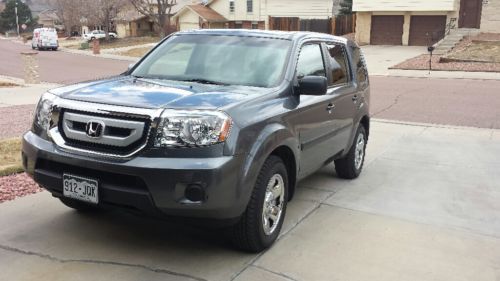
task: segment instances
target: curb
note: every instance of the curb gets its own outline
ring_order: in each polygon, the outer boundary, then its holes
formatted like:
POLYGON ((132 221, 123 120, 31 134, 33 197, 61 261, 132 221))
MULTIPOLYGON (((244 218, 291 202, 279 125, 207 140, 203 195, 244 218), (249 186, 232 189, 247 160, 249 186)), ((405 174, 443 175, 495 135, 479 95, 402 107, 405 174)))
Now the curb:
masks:
POLYGON ((469 130, 488 131, 500 131, 500 129, 490 128, 473 127, 469 126, 465 126, 449 125, 443 124, 425 123, 417 122, 403 121, 386 119, 372 118, 371 119, 372 122, 388 124, 404 125, 408 126, 421 127, 429 127, 434 128, 451 129, 458 130, 465 129, 469 130))

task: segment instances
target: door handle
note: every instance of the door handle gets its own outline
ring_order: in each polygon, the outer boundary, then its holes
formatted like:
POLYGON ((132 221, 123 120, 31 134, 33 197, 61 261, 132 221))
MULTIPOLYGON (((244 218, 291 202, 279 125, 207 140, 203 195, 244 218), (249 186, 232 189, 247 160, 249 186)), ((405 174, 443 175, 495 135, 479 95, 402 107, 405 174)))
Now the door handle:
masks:
POLYGON ((333 109, 335 108, 335 105, 333 103, 329 103, 331 104, 328 104, 327 109, 328 113, 331 114, 333 109))

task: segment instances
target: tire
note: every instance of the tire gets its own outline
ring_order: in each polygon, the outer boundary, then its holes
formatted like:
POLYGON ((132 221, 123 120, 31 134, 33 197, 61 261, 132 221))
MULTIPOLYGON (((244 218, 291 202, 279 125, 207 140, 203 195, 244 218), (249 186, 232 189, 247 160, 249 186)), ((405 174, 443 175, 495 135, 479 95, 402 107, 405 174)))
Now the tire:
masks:
POLYGON ((281 158, 271 155, 265 162, 259 174, 249 202, 245 211, 237 224, 232 227, 232 236, 233 244, 239 249, 250 252, 257 253, 271 246, 278 237, 285 217, 288 194, 288 177, 286 168, 281 158), (266 215, 264 210, 267 206, 267 212, 279 212, 278 214, 274 214, 276 222, 272 219, 270 215, 266 215), (275 195, 269 190, 281 186, 281 189, 277 189, 275 195))
POLYGON ((33 46, 32 45, 32 49, 35 50, 37 48, 33 46))
POLYGON ((100 207, 86 203, 76 200, 64 197, 60 197, 62 198, 59 198, 62 203, 68 207, 76 210, 80 212, 94 212, 100 209, 98 208, 100 207))
POLYGON ((364 163, 365 154, 367 141, 367 137, 365 128, 360 124, 355 136, 354 141, 347 155, 342 158, 335 161, 335 167, 337 174, 340 178, 349 179, 353 179, 357 178, 360 174, 362 170, 364 163))

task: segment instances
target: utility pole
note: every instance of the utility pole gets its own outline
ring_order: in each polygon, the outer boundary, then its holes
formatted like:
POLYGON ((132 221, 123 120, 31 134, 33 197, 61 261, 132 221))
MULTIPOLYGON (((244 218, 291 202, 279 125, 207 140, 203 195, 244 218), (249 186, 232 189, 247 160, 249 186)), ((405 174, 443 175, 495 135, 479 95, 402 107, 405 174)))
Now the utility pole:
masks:
POLYGON ((15 11, 16 19, 17 33, 18 38, 20 35, 19 23, 18 12, 18 1, 16 0, 15 5, 15 11))

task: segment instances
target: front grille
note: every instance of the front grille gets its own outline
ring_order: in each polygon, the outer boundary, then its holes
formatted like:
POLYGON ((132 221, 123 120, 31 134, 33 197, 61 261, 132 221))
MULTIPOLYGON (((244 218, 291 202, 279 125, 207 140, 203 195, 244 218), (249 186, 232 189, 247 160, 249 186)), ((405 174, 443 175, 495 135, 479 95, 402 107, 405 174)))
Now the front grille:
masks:
POLYGON ((129 154, 137 150, 147 142, 151 127, 151 120, 147 118, 140 118, 93 113, 78 111, 74 110, 62 109, 58 126, 59 131, 67 146, 73 147, 78 149, 104 153, 108 154, 125 155, 129 154), (87 126, 89 122, 100 123, 103 129, 98 131, 99 137, 92 137, 87 134, 87 126))

